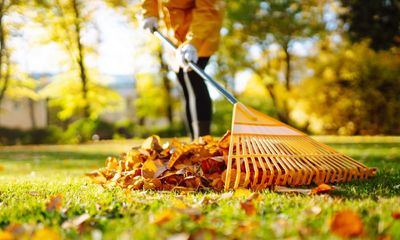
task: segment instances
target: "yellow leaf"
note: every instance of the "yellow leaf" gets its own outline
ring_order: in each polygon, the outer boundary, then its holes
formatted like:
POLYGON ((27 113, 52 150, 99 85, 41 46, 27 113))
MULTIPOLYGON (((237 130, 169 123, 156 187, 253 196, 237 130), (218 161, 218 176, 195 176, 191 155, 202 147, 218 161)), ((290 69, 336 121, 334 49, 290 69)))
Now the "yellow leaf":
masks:
POLYGON ((175 213, 174 211, 170 209, 167 209, 157 214, 154 219, 153 224, 161 225, 166 223, 173 219, 175 215, 175 213))
POLYGON ((13 240, 15 239, 12 233, 11 233, 7 231, 0 231, 0 239, 3 240, 13 240))
POLYGON ((252 191, 248 189, 240 188, 238 189, 236 189, 234 193, 234 197, 239 198, 244 197, 248 197, 251 193, 252 195, 252 191))
POLYGON ((44 239, 49 240, 60 240, 62 239, 60 235, 58 233, 51 229, 47 228, 43 228, 35 232, 32 238, 32 240, 40 240, 44 239))

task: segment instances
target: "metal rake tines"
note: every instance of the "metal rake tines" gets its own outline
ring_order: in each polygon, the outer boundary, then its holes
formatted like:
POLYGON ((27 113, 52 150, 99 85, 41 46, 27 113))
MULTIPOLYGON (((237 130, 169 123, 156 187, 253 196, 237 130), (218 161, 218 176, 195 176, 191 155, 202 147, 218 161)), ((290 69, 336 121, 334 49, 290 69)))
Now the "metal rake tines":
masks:
POLYGON ((367 178, 375 174, 374 170, 368 168, 364 165, 343 154, 339 153, 327 146, 319 143, 307 136, 255 136, 249 135, 237 134, 231 136, 231 142, 229 152, 227 168, 225 180, 225 189, 243 187, 243 188, 262 189, 274 185, 308 185, 313 182, 318 183, 330 183, 350 181, 350 180, 367 178))

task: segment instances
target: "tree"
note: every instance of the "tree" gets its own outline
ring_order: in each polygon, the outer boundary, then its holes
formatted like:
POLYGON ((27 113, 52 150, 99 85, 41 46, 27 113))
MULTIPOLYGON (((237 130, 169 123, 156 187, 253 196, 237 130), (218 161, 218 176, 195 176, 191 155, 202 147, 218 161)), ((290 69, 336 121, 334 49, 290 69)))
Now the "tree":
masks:
POLYGON ((14 0, 0 0, 0 104, 4 97, 7 89, 9 85, 10 76, 11 71, 10 50, 8 47, 8 39, 10 30, 8 26, 10 26, 9 23, 5 23, 5 17, 13 11, 15 11, 14 7, 17 7, 20 3, 20 1, 14 0))
POLYGON ((336 45, 325 41, 320 44, 320 51, 309 59, 308 64, 313 74, 302 82, 297 100, 301 102, 315 130, 330 134, 360 135, 371 134, 400 134, 400 124, 398 120, 400 116, 400 57, 399 50, 383 51, 377 52, 369 48, 367 42, 352 44, 345 41, 336 45), (316 124, 321 127, 315 129, 316 124))
POLYGON ((294 58, 292 51, 292 47, 295 42, 310 39, 319 35, 325 28, 325 24, 323 18, 323 11, 324 3, 320 1, 309 0, 305 1, 295 0, 249 1, 241 0, 239 1, 233 1, 228 3, 228 16, 227 27, 229 32, 236 31, 241 31, 244 36, 248 49, 258 49, 259 55, 257 58, 248 57, 246 67, 250 68, 253 72, 265 80, 265 85, 269 92, 277 109, 279 119, 285 122, 290 122, 289 108, 287 94, 281 94, 278 85, 283 84, 285 91, 290 92, 293 85, 292 66, 294 58), (274 44, 278 45, 283 53, 277 53, 275 58, 271 58, 270 46, 274 44), (283 79, 279 81, 282 67, 283 69, 283 79), (260 59, 264 57, 270 59, 260 59))
MULTIPOLYGON (((24 26, 24 22, 19 22, 15 20, 23 16, 24 11, 29 7, 27 2, 16 0, 0 0, 0 106, 2 101, 6 96, 11 99, 15 100, 19 100, 23 98, 28 98, 30 102, 39 98, 35 91, 37 83, 25 73, 19 69, 17 65, 11 61, 12 52, 12 48, 9 47, 9 42, 11 42, 13 38, 22 36, 21 30, 24 26)), ((35 119, 31 116, 32 126, 35 127, 35 119)))
POLYGON ((341 0, 343 7, 347 8, 347 11, 343 11, 341 15, 341 19, 348 24, 348 35, 353 42, 361 41, 365 39, 371 39, 370 46, 375 50, 383 50, 395 46, 399 46, 400 42, 400 4, 398 0, 376 0, 372 1, 354 0, 341 0))
POLYGON ((65 119, 79 115, 84 118, 90 117, 95 118, 103 111, 113 109, 120 109, 122 106, 122 99, 118 94, 99 83, 101 76, 98 71, 89 67, 87 63, 87 58, 96 54, 98 42, 94 42, 84 41, 84 37, 94 33, 99 35, 93 20, 93 16, 99 3, 95 1, 71 0, 55 0, 41 1, 37 0, 37 3, 41 8, 36 20, 41 23, 50 33, 48 41, 53 41, 60 44, 69 58, 67 62, 68 71, 60 74, 55 82, 49 85, 41 92, 44 97, 51 97, 50 104, 63 107, 58 117, 65 119), (64 88, 53 86, 58 84, 64 88))
MULTIPOLYGON (((159 109, 166 117, 170 126, 173 125, 174 119, 173 117, 174 113, 174 105, 176 100, 173 95, 173 85, 171 80, 168 75, 170 71, 165 59, 164 51, 159 42, 154 42, 145 37, 144 40, 148 42, 143 42, 142 47, 136 54, 139 58, 149 53, 153 56, 154 60, 150 63, 157 66, 154 73, 138 73, 136 78, 145 78, 148 82, 152 77, 153 81, 152 86, 157 88, 162 87, 161 91, 159 93, 158 98, 162 97, 161 106, 164 110, 159 109)), ((140 6, 139 1, 119 0, 106 0, 105 2, 110 6, 127 17, 129 23, 138 28, 137 15, 140 11, 140 6)), ((151 96, 147 93, 152 91, 153 90, 141 88, 139 81, 137 84, 137 91, 144 90, 146 93, 139 93, 139 96, 151 96)), ((146 99, 138 99, 136 107, 145 106, 146 99)), ((152 105, 157 110, 159 106, 152 105)), ((140 108, 135 110, 141 112, 140 108)), ((145 114, 140 117, 146 117, 146 114, 145 114)), ((147 82, 146 84, 151 84, 147 82)))

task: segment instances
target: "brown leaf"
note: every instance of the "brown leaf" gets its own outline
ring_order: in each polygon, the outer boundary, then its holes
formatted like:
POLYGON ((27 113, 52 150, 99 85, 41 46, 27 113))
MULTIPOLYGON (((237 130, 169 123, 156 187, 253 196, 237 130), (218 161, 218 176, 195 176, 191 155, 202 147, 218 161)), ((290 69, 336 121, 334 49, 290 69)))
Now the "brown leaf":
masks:
POLYGON ((281 193, 299 193, 303 194, 308 195, 311 193, 311 189, 294 188, 290 188, 282 186, 275 186, 274 189, 274 191, 281 193))
POLYGON ((168 237, 166 240, 188 240, 190 236, 188 233, 176 233, 178 234, 174 234, 168 237))
POLYGON ((250 215, 255 215, 256 213, 256 208, 253 202, 253 200, 248 200, 250 201, 245 201, 240 203, 241 207, 245 212, 247 215, 252 216, 250 215))
POLYGON ((400 219, 400 212, 394 212, 391 214, 392 218, 397 220, 400 219))
POLYGON ((203 239, 213 240, 217 239, 217 235, 215 230, 213 229, 200 229, 194 232, 190 235, 189 240, 205 240, 203 239))
POLYGON ((358 214, 354 212, 351 210, 345 210, 335 214, 331 220, 330 229, 333 233, 339 236, 344 237, 358 237, 362 236, 364 231, 364 227, 361 219, 358 214))
POLYGON ((35 191, 31 191, 30 190, 29 195, 34 196, 35 196, 35 197, 40 195, 39 192, 35 191))
POLYGON ((63 196, 61 194, 57 194, 57 195, 50 196, 50 200, 47 202, 46 206, 46 210, 48 211, 52 211, 61 209, 63 200, 63 196))
POLYGON ((5 228, 5 232, 11 233, 10 234, 14 237, 11 239, 24 239, 31 235, 34 229, 33 230, 33 226, 27 224, 23 224, 11 223, 5 228))
POLYGON ((65 221, 61 226, 62 228, 67 229, 75 229, 79 232, 83 232, 84 227, 84 223, 88 220, 90 219, 90 215, 87 213, 85 213, 71 220, 65 221))
POLYGON ((335 188, 331 186, 323 183, 323 184, 318 185, 318 187, 312 189, 310 194, 314 194, 327 193, 333 190, 335 188))

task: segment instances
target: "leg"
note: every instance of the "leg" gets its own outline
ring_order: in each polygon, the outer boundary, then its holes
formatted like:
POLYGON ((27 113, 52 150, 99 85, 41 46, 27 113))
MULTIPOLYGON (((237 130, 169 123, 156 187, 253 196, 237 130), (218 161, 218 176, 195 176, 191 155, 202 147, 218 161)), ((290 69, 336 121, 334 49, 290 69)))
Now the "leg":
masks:
MULTIPOLYGON (((189 99, 189 104, 191 119, 191 123, 193 131, 193 138, 197 138, 201 136, 208 135, 210 134, 210 128, 212 112, 212 102, 209 93, 208 89, 204 81, 197 73, 193 71, 188 72, 184 74, 185 81, 187 84, 189 99)), ((203 70, 207 63, 209 58, 199 58, 198 64, 203 70)))
POLYGON ((189 96, 187 86, 184 79, 184 74, 182 69, 181 68, 177 74, 178 81, 180 85, 182 88, 184 99, 185 116, 185 120, 184 122, 187 132, 187 134, 192 138, 190 139, 194 139, 193 131, 192 126, 191 124, 192 120, 190 113, 189 100, 189 96))
MULTIPOLYGON (((210 128, 212 112, 212 104, 210 96, 206 85, 203 79, 196 73, 194 71, 184 72, 183 73, 182 68, 178 74, 178 78, 183 90, 185 98, 185 106, 187 122, 187 127, 190 131, 190 133, 192 140, 201 136, 210 134, 210 128)), ((209 57, 203 57, 199 59, 198 64, 203 70, 208 63, 209 57)))

